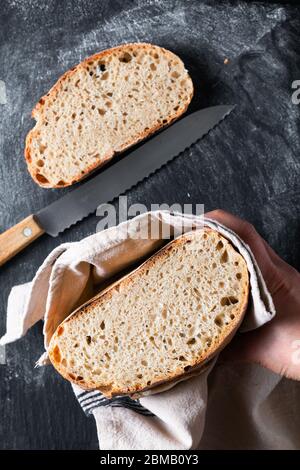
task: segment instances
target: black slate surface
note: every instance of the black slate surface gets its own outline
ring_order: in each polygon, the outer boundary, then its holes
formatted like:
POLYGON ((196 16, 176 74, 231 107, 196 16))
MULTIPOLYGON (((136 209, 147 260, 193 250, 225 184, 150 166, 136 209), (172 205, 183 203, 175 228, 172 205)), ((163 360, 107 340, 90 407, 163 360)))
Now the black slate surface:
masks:
MULTIPOLYGON (((149 41, 171 49, 182 57, 195 83, 196 94, 190 110, 215 104, 237 103, 234 113, 207 137, 129 193, 129 203, 144 203, 150 208, 150 203, 204 203, 207 211, 220 206, 250 220, 282 257, 295 266, 300 267, 299 225, 300 197, 299 183, 300 169, 299 107, 291 101, 293 80, 300 79, 299 46, 300 14, 297 7, 266 3, 199 1, 195 0, 75 1, 6 0, 0 4, 0 78, 6 85, 7 104, 0 104, 0 231, 5 230, 25 216, 59 197, 65 190, 46 190, 37 187, 28 175, 23 157, 24 137, 33 124, 29 115, 33 106, 63 72, 87 56, 104 48, 128 41, 149 41)), ((69 386, 50 368, 33 369, 34 362, 44 350, 40 324, 32 328, 25 338, 6 347, 6 364, 0 366, 0 447, 6 449, 90 449, 98 447, 94 421, 85 417, 74 399, 69 386)), ((0 270, 0 334, 4 333, 7 297, 12 286, 30 280, 47 254, 62 241, 73 241, 95 232, 98 217, 92 215, 55 239, 45 236, 0 270)))

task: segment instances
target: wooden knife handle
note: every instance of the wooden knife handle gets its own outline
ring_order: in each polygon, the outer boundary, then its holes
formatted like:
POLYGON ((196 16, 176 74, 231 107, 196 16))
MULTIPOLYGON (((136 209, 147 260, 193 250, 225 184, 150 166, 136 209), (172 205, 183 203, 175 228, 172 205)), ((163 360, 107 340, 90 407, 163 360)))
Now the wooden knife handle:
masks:
POLYGON ((45 232, 38 224, 35 220, 33 215, 31 215, 26 218, 0 235, 0 266, 20 252, 32 242, 39 237, 45 232))

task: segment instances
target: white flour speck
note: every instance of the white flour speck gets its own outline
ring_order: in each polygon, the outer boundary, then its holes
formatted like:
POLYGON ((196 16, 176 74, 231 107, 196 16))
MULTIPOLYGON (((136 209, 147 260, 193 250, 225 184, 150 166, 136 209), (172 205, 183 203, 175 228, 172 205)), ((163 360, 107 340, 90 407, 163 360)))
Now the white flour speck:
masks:
POLYGON ((0 103, 1 105, 5 105, 7 102, 6 89, 5 82, 1 80, 0 81, 0 103))
POLYGON ((2 365, 6 364, 5 346, 0 346, 0 364, 2 365))

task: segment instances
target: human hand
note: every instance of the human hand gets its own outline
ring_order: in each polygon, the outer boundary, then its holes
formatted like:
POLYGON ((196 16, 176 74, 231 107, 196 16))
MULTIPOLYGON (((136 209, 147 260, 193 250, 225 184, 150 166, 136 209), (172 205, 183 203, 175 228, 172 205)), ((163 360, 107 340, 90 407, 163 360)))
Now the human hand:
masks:
POLYGON ((275 305, 277 314, 271 321, 260 328, 240 335, 236 335, 234 339, 221 355, 221 360, 232 360, 240 362, 255 362, 277 373, 296 380, 300 380, 300 273, 280 258, 257 232, 253 225, 231 214, 221 210, 216 210, 204 214, 209 218, 214 219, 236 232, 250 247, 260 268, 275 305))

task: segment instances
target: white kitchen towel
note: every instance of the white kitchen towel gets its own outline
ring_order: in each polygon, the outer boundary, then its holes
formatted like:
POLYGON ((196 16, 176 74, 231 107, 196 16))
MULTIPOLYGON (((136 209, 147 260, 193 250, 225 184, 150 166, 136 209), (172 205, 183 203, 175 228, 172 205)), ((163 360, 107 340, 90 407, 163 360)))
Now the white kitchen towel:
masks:
MULTIPOLYGON (((155 211, 142 214, 129 221, 90 236, 78 242, 63 244, 51 252, 37 272, 32 282, 12 289, 8 301, 7 324, 7 333, 0 339, 0 344, 7 344, 23 336, 29 328, 39 320, 44 319, 45 352, 39 361, 39 365, 47 363, 47 348, 52 335, 59 324, 77 307, 93 296, 113 280, 118 274, 142 261, 169 241, 168 239, 205 225, 216 230, 230 240, 246 261, 250 277, 250 292, 249 307, 239 331, 247 331, 263 325, 275 315, 275 308, 255 259, 248 246, 232 231, 215 221, 198 216, 160 211, 155 211)), ((96 419, 101 448, 114 449, 121 448, 178 449, 194 448, 204 427, 207 396, 207 376, 215 363, 211 363, 209 368, 204 369, 200 375, 180 383, 170 390, 140 398, 139 402, 127 397, 117 397, 109 401, 98 392, 85 392, 73 387, 79 401, 86 412, 92 412, 96 419)))

